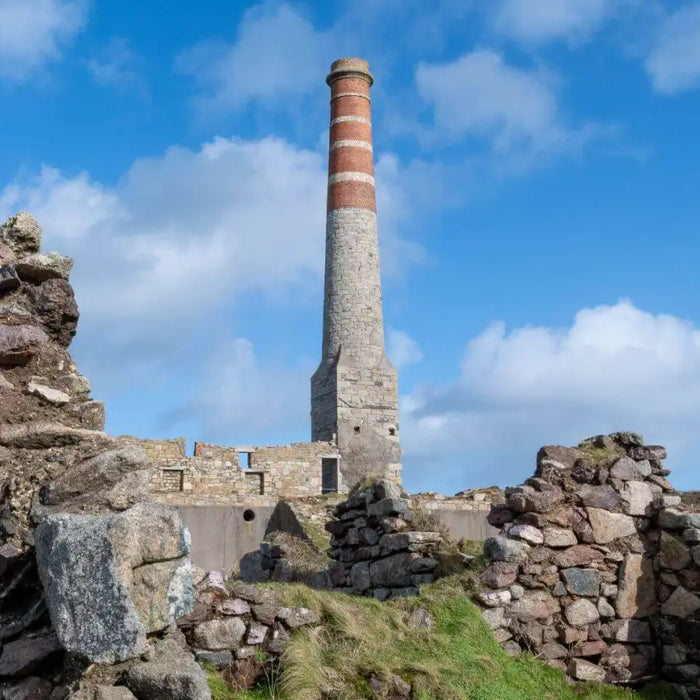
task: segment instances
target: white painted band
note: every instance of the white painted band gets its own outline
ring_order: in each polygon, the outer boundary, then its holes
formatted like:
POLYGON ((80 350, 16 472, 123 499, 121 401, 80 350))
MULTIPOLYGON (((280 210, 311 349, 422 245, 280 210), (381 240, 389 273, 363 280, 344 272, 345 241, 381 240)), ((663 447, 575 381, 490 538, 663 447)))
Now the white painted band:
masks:
POLYGON ((347 181, 353 181, 366 183, 375 186, 375 178, 367 173, 351 171, 347 171, 345 172, 341 172, 330 175, 328 180, 329 184, 347 181))
POLYGON ((356 92, 342 92, 335 95, 331 97, 331 102, 339 98, 347 96, 358 97, 365 99, 370 102, 371 101, 368 95, 362 93, 356 92))
POLYGON ((346 122, 356 122, 371 125, 371 120, 367 118, 360 116, 342 116, 334 119, 330 122, 330 126, 334 126, 336 124, 346 122))
POLYGON ((346 139, 344 140, 338 140, 333 142, 330 147, 330 150, 346 147, 353 147, 366 149, 372 152, 373 148, 371 143, 365 141, 353 139, 346 139))

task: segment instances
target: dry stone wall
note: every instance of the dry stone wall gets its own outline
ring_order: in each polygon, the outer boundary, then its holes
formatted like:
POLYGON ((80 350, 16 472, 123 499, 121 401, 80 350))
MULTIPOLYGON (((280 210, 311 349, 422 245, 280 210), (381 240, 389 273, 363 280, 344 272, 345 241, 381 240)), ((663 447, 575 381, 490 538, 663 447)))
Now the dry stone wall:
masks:
POLYGON ((326 524, 326 530, 331 533, 329 557, 334 560, 329 566, 330 583, 338 591, 371 597, 381 600, 418 594, 420 585, 434 581, 438 562, 434 555, 443 541, 442 534, 434 531, 416 531, 411 528, 413 513, 400 488, 393 481, 381 480, 360 489, 334 508, 335 519, 326 524))
POLYGON ((493 506, 488 519, 502 530, 484 542, 484 556, 489 564, 480 577, 485 589, 477 596, 485 618, 506 650, 514 654, 524 649, 536 653, 577 680, 629 682, 661 674, 676 684, 683 697, 699 698, 700 580, 699 557, 700 515, 685 512, 663 466, 667 451, 661 446, 645 446, 640 436, 632 433, 617 433, 588 439, 575 448, 548 446, 539 450, 535 475, 519 487, 506 489, 506 503, 493 506))
POLYGON ((182 630, 198 661, 208 663, 223 671, 222 675, 228 684, 239 690, 250 689, 261 674, 274 672, 274 666, 294 630, 304 627, 313 627, 320 624, 320 619, 316 613, 305 608, 281 606, 273 590, 264 590, 245 584, 226 585, 220 575, 215 572, 209 572, 197 583, 196 604, 192 613, 178 620, 178 626, 182 630))

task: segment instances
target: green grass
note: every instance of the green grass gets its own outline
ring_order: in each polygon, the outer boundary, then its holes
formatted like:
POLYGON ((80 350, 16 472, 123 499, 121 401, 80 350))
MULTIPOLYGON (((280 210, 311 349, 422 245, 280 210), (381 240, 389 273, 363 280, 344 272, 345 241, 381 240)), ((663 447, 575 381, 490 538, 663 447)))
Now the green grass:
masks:
POLYGON ((304 531, 312 543, 321 554, 326 555, 330 547, 330 535, 323 527, 307 517, 299 516, 299 519, 304 531))
POLYGON ((319 613, 324 621, 323 628, 301 630, 294 635, 282 656, 281 697, 287 700, 359 700, 372 697, 367 682, 371 674, 384 678, 397 674, 412 683, 416 700, 505 700, 574 700, 582 697, 591 700, 638 700, 643 696, 611 686, 591 684, 570 686, 562 673, 525 654, 511 659, 499 646, 477 609, 465 593, 460 577, 452 577, 426 587, 421 598, 399 600, 389 604, 290 585, 278 586, 276 590, 285 604, 308 607, 319 613), (434 630, 412 629, 406 623, 407 614, 417 606, 426 607, 436 622, 434 630))
POLYGON ((369 688, 370 675, 387 678, 395 673, 413 685, 413 700, 580 700, 677 700, 670 688, 662 683, 654 683, 638 693, 609 685, 593 684, 570 685, 563 674, 527 653, 511 659, 501 648, 468 595, 474 583, 467 571, 424 587, 421 596, 383 603, 374 600, 315 590, 296 584, 265 584, 261 587, 274 589, 283 605, 308 607, 322 616, 322 627, 298 630, 284 650, 281 661, 281 675, 273 693, 269 687, 237 694, 227 688, 216 671, 207 668, 214 700, 376 700, 369 688), (436 622, 434 629, 412 629, 407 623, 408 614, 417 607, 425 607, 436 622))
POLYGON ((596 465, 606 466, 610 466, 618 459, 626 454, 623 448, 616 446, 613 448, 598 447, 591 442, 586 441, 579 444, 577 449, 587 454, 596 465))

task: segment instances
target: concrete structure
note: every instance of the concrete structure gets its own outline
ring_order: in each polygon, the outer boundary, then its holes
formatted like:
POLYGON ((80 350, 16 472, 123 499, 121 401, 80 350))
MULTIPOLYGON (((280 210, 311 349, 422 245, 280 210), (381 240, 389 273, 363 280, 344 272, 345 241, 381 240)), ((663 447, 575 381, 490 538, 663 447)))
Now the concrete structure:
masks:
POLYGON ((373 162, 370 90, 373 80, 366 61, 354 58, 345 58, 334 62, 327 79, 331 92, 328 195, 327 200, 326 251, 322 355, 321 362, 311 381, 311 407, 312 441, 335 441, 340 454, 340 470, 346 483, 351 485, 367 476, 386 477, 400 483, 401 475, 399 439, 397 373, 385 354, 373 162))

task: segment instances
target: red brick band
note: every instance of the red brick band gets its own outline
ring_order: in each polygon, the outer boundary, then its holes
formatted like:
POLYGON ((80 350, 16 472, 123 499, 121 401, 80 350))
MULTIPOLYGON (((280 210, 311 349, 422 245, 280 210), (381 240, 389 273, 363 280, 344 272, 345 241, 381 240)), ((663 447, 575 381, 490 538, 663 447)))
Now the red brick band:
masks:
POLYGON ((327 202, 328 211, 349 207, 376 211, 372 142, 370 87, 373 83, 373 78, 365 61, 358 59, 340 59, 332 64, 327 80, 331 90, 331 116, 329 154, 329 180, 327 202))

